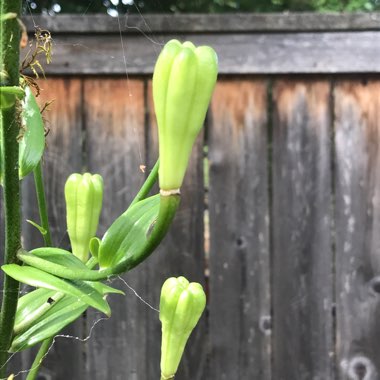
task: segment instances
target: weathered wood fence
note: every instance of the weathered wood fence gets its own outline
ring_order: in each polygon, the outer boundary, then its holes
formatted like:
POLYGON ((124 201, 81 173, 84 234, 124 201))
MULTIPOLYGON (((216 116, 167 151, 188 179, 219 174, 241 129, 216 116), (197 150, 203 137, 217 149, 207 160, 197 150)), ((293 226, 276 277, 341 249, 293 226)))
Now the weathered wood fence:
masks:
MULTIPOLYGON (((208 287, 208 309, 191 339, 178 378, 182 380, 379 380, 380 374, 380 76, 380 14, 289 15, 164 15, 111 18, 103 16, 67 16, 26 18, 30 31, 34 23, 51 31, 55 42, 53 63, 46 68, 48 79, 42 82, 41 101, 56 99, 47 114, 50 130, 44 166, 55 243, 66 247, 63 185, 70 172, 87 170, 100 173, 105 179, 105 197, 100 229, 101 235, 114 218, 124 211, 146 176, 139 168, 144 164, 149 172, 157 156, 157 135, 151 96, 150 74, 162 43, 173 37, 213 45, 219 54, 221 73, 203 133, 196 146, 183 190, 182 206, 165 243, 151 258, 122 278, 149 304, 157 308, 161 283, 169 276, 183 275, 208 287)), ((157 313, 139 299, 125 283, 116 279, 115 284, 127 292, 126 298, 111 297, 113 317, 92 326, 101 316, 91 311, 65 334, 85 338, 85 343, 71 338, 58 337, 39 379, 153 380, 159 378, 160 326, 157 313)), ((38 220, 32 178, 25 180, 24 218, 38 220)), ((29 248, 42 244, 37 232, 24 223, 24 245, 29 248)), ((24 355, 14 357, 18 367, 28 369, 31 359, 24 355)))

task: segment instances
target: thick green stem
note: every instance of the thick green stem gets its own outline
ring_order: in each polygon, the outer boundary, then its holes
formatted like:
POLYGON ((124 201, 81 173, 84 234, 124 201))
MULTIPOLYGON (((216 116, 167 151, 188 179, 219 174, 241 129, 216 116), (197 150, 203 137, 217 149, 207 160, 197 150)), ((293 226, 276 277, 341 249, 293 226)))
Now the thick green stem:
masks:
POLYGON ((52 246, 51 234, 49 225, 45 193, 44 188, 42 169, 41 160, 34 170, 34 178, 36 191, 39 210, 40 220, 41 225, 46 232, 43 236, 45 244, 45 246, 52 246))
MULTIPOLYGON (((21 246, 20 184, 18 174, 18 153, 19 147, 17 139, 21 125, 18 104, 1 111, 2 115, 2 150, 3 185, 5 220, 5 249, 3 263, 18 263, 17 252, 21 246)), ((2 71, 1 85, 18 86, 19 82, 19 58, 20 28, 16 18, 0 21, 0 67, 2 71)), ((0 318, 0 377, 4 377, 6 373, 6 364, 8 357, 7 351, 11 342, 19 291, 19 283, 5 274, 3 288, 3 295, 0 318)), ((15 13, 19 16, 21 7, 21 0, 2 0, 0 4, 0 14, 15 13)))
POLYGON ((35 380, 37 377, 42 362, 48 353, 49 350, 53 343, 54 337, 51 337, 43 341, 31 367, 31 369, 28 374, 26 380, 35 380))

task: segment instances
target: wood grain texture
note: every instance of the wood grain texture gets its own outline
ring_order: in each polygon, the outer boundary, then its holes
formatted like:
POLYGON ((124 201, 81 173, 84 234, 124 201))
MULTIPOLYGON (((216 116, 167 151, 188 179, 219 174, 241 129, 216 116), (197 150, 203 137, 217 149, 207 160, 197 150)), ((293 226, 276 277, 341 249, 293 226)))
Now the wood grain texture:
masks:
MULTIPOLYGON (((327 13, 303 12, 301 13, 278 13, 260 14, 256 13, 202 14, 149 14, 139 15, 127 14, 120 17, 120 26, 123 33, 134 34, 146 33, 169 32, 191 33, 198 32, 242 32, 281 31, 285 32, 294 31, 313 31, 320 30, 325 31, 336 30, 380 30, 380 13, 359 12, 341 13, 327 13)), ((83 15, 64 14, 55 16, 41 15, 25 16, 23 19, 29 32, 33 33, 35 24, 47 29, 55 34, 72 33, 119 33, 119 23, 117 18, 101 14, 89 14, 83 15)))
MULTIPOLYGON (((72 172, 81 171, 82 161, 81 134, 82 124, 82 112, 81 81, 77 79, 66 79, 59 78, 40 81, 41 95, 37 99, 42 108, 46 101, 54 100, 44 115, 48 121, 47 125, 50 129, 43 161, 43 167, 49 219, 53 241, 56 245, 65 249, 69 249, 69 242, 66 231, 66 215, 64 197, 64 185, 67 178, 72 172)), ((84 370, 83 353, 83 345, 78 340, 58 338, 46 359, 40 372, 40 379, 76 379, 81 378, 84 370)), ((26 249, 30 249, 43 246, 43 241, 38 231, 26 222, 26 218, 40 223, 32 173, 23 182, 23 244, 26 249)), ((81 337, 83 333, 81 320, 79 320, 63 331, 64 334, 81 337)), ((35 351, 24 351, 23 356, 23 370, 30 367, 35 351)))
POLYGON ((317 380, 334 379, 332 362, 333 338, 332 304, 333 292, 331 234, 330 230, 332 226, 330 214, 331 200, 330 147, 330 86, 327 80, 279 80, 274 82, 273 95, 273 124, 272 203, 273 261, 272 265, 273 321, 273 380, 317 380))
POLYGON ((379 233, 380 217, 380 81, 376 79, 367 81, 344 80, 338 81, 335 87, 335 154, 336 170, 335 174, 336 222, 336 285, 337 307, 337 367, 340 380, 376 380, 380 378, 380 301, 379 297, 380 287, 380 237, 379 233))
POLYGON ((269 270, 268 199, 267 150, 267 83, 263 80, 220 80, 217 85, 212 102, 209 135, 209 151, 210 173, 209 196, 210 228, 210 295, 209 322, 211 351, 209 379, 228 379, 257 380, 271 378, 270 362, 271 358, 270 297, 269 270))
MULTIPOLYGON (((86 166, 90 172, 99 173, 104 178, 104 199, 98 234, 100 238, 114 220, 126 210, 144 179, 144 174, 139 167, 144 164, 145 154, 144 115, 144 83, 139 80, 129 80, 125 77, 115 79, 99 78, 85 79, 84 87, 86 166)), ((118 279, 112 284, 126 292, 126 297, 116 295, 109 297, 112 314, 111 320, 103 321, 94 329, 91 340, 87 344, 88 355, 87 368, 87 379, 138 380, 147 378, 147 345, 151 343, 146 334, 146 320, 152 311, 125 285, 118 279)), ((144 274, 138 269, 122 276, 139 294, 145 283, 144 274)), ((89 311, 87 325, 89 331, 95 321, 102 317, 96 311, 89 311)))
POLYGON ((322 32, 272 33, 268 32, 256 33, 233 33, 225 34, 219 33, 209 34, 205 33, 175 34, 154 34, 148 38, 144 35, 131 35, 123 36, 124 50, 122 48, 119 34, 89 35, 69 34, 59 35, 54 38, 54 61, 45 68, 46 74, 57 75, 78 74, 82 75, 105 74, 151 74, 162 44, 173 38, 191 41, 198 45, 211 45, 219 55, 219 74, 274 74, 297 73, 378 73, 380 69, 377 63, 380 55, 380 31, 363 31, 361 32, 322 32))
MULTIPOLYGON (((160 292, 163 282, 170 277, 184 276, 191 282, 199 282, 205 287, 203 237, 203 217, 204 203, 203 170, 202 162, 203 154, 203 133, 201 132, 194 147, 187 172, 181 190, 181 202, 176 216, 167 236, 161 245, 146 262, 142 264, 142 268, 145 272, 146 280, 146 293, 153 305, 158 306, 160 292)), ((206 311, 191 335, 185 350, 176 378, 186 380, 205 380, 205 371, 207 356, 207 348, 206 311)), ((158 156, 158 134, 152 98, 151 81, 147 85, 147 140, 149 149, 147 153, 148 169, 152 167, 158 156)), ((147 380, 156 378, 159 371, 161 338, 160 323, 157 318, 150 318, 147 333, 152 343, 148 348, 149 370, 147 380)))

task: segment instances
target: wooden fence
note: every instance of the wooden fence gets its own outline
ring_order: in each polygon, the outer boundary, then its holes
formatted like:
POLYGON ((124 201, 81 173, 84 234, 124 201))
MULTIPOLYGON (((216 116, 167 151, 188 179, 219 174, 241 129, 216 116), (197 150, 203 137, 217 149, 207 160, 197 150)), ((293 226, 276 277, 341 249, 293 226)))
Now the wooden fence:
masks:
MULTIPOLYGON (((101 316, 92 310, 65 333, 86 340, 58 337, 38 379, 150 380, 159 378, 160 328, 157 312, 135 295, 134 290, 151 306, 158 308, 160 286, 167 277, 183 275, 206 286, 208 290, 208 309, 191 338, 178 376, 178 380, 380 380, 380 76, 380 14, 288 15, 168 15, 119 17, 91 16, 28 17, 26 22, 30 30, 35 23, 52 31, 55 43, 53 63, 46 68, 48 79, 42 82, 41 102, 55 98, 47 115, 50 131, 44 164, 51 222, 56 245, 67 247, 63 193, 64 182, 71 172, 85 170, 101 173, 105 182, 104 209, 100 224, 100 236, 115 218, 126 209, 157 157, 157 134, 151 95, 150 74, 162 43, 174 37, 214 45, 220 57, 221 74, 211 105, 204 132, 198 140, 184 186, 181 207, 165 243, 145 263, 112 284, 127 292, 126 298, 111 297, 112 317, 94 324, 101 316)), ((32 178, 26 178, 24 189, 23 219, 38 220, 32 178)), ((43 244, 37 232, 24 223, 24 244, 27 249, 43 244)), ((14 367, 29 369, 31 357, 19 354, 13 359, 14 367)))

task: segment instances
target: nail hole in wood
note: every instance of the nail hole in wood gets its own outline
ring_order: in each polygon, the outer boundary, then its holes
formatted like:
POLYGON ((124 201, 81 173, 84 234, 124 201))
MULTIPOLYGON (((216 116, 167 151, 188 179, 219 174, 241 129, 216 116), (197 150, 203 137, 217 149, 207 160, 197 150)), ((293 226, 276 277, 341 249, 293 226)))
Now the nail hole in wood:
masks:
POLYGON ((236 239, 236 243, 239 248, 243 247, 245 244, 244 238, 242 237, 240 237, 236 239))
POLYGON ((372 290, 376 293, 380 293, 380 277, 375 277, 371 282, 371 286, 372 290))
POLYGON ((270 334, 272 329, 272 324, 271 317, 269 316, 262 316, 260 319, 260 330, 266 334, 270 334))
POLYGON ((375 373, 374 365, 370 359, 364 356, 358 356, 351 359, 349 363, 347 372, 349 380, 368 380, 372 379, 375 373))
POLYGON ((360 362, 355 364, 354 369, 355 374, 358 375, 359 378, 362 379, 364 378, 367 372, 365 364, 360 362))

